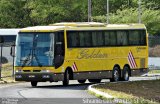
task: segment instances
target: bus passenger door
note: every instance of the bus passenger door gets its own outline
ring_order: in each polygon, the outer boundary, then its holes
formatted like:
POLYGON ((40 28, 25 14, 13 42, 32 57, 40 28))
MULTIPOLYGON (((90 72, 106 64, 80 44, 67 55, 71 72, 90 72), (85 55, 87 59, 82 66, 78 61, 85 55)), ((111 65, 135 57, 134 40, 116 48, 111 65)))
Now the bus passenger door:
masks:
POLYGON ((55 35, 55 52, 54 50, 55 54, 54 53, 55 57, 54 61, 55 67, 56 69, 62 65, 64 61, 64 55, 65 51, 64 44, 64 37, 63 32, 57 32, 55 35))

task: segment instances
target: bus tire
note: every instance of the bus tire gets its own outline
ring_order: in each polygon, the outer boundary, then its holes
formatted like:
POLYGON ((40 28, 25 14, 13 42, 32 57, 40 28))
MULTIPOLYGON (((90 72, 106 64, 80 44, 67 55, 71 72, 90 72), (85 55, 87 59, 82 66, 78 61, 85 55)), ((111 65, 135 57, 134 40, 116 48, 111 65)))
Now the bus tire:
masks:
POLYGON ((116 82, 120 80, 120 72, 118 67, 114 67, 112 74, 112 78, 109 80, 112 82, 116 82))
POLYGON ((82 80, 78 80, 79 83, 84 84, 86 81, 86 79, 82 80))
POLYGON ((64 75, 63 86, 68 86, 69 84, 69 79, 70 77, 69 72, 70 71, 66 70, 64 75))
POLYGON ((36 87, 38 82, 34 81, 31 81, 31 83, 32 87, 36 87))
POLYGON ((122 79, 124 81, 128 81, 129 79, 129 67, 125 66, 123 70, 123 74, 122 79))

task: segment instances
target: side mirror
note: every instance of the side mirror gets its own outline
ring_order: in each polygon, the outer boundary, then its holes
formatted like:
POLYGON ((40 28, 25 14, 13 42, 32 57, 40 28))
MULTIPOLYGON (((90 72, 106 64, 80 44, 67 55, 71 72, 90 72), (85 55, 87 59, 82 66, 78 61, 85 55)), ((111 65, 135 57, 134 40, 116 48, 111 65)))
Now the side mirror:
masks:
POLYGON ((15 45, 12 45, 10 51, 10 55, 13 57, 15 57, 15 45))

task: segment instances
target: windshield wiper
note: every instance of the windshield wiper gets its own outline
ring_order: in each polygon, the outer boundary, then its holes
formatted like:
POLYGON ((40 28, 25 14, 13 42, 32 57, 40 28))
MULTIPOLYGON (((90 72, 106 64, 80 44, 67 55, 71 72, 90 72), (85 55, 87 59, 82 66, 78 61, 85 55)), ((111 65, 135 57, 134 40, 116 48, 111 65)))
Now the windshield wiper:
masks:
POLYGON ((35 53, 37 45, 37 40, 38 36, 36 35, 35 34, 33 41, 33 46, 30 52, 27 57, 24 61, 22 65, 23 68, 27 63, 29 60, 30 62, 29 61, 28 65, 35 59, 38 64, 39 67, 42 67, 42 64, 40 63, 38 58, 36 54, 35 53), (31 57, 31 58, 30 59, 30 57, 31 57))
POLYGON ((39 62, 39 59, 37 58, 37 55, 35 54, 35 49, 32 48, 26 59, 24 61, 22 65, 22 67, 26 66, 26 64, 29 65, 33 60, 36 60, 37 63, 37 62, 39 67, 42 67, 42 64, 39 62), (31 54, 31 53, 33 53, 31 54), (28 62, 29 62, 29 63, 28 62), (27 63, 28 63, 28 64, 27 63))
POLYGON ((30 58, 31 54, 28 54, 27 57, 23 62, 22 67, 23 67, 28 63, 26 62, 33 60, 30 58))

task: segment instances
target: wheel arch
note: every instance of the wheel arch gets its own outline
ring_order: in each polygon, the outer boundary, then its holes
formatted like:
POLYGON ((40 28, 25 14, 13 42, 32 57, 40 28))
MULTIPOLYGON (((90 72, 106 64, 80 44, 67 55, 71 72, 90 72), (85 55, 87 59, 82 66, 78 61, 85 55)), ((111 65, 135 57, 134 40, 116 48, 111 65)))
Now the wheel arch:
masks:
POLYGON ((120 70, 120 68, 119 64, 115 64, 113 68, 118 67, 120 70))
POLYGON ((121 74, 121 69, 119 65, 120 64, 115 64, 113 68, 114 69, 116 67, 118 67, 120 76, 121 74))

